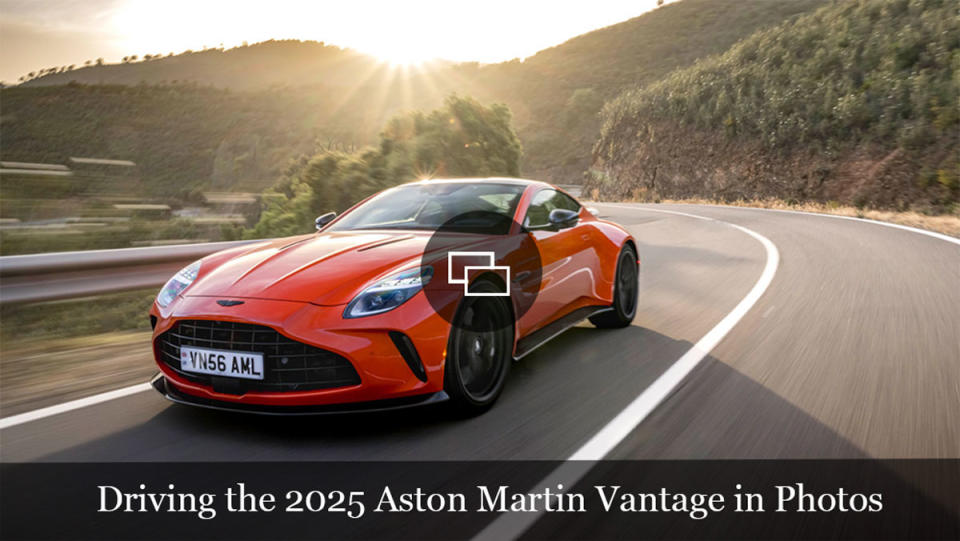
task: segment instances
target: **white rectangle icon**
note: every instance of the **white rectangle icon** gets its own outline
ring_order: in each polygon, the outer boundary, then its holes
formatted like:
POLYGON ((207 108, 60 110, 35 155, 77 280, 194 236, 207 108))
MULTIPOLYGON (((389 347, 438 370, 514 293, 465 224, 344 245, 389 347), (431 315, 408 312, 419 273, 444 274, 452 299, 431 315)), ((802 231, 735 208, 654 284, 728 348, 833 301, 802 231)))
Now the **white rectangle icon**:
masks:
POLYGON ((510 293, 510 270, 509 266, 497 266, 495 259, 496 257, 494 252, 455 252, 448 252, 448 283, 453 284, 463 284, 465 296, 486 297, 505 296, 509 297, 510 293), (506 287, 504 292, 484 293, 469 291, 469 273, 473 270, 481 270, 504 271, 506 287), (455 257, 476 257, 485 258, 489 261, 487 265, 472 265, 464 266, 463 278, 455 278, 453 275, 453 261, 455 257))

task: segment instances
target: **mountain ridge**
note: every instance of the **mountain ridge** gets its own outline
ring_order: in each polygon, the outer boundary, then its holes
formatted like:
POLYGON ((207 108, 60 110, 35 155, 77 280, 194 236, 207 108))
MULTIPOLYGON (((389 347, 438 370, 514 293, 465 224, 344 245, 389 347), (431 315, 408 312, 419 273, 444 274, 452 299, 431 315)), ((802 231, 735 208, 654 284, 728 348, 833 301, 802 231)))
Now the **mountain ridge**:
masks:
MULTIPOLYGON (((330 130, 357 146, 374 142, 380 126, 393 115, 408 109, 431 110, 452 93, 471 95, 485 102, 503 102, 511 108, 525 150, 521 174, 559 183, 580 182, 591 161, 590 152, 600 128, 598 110, 627 85, 649 83, 672 70, 721 51, 752 32, 822 5, 825 0, 796 0, 792 2, 770 2, 766 0, 683 0, 616 24, 575 37, 525 59, 492 64, 439 62, 425 65, 418 71, 393 67, 361 53, 317 42, 277 40, 225 50, 214 49, 121 64, 95 65, 44 76, 3 92, 18 91, 17 99, 4 100, 15 109, 32 89, 55 86, 69 96, 69 82, 85 85, 168 86, 198 84, 266 95, 272 88, 287 87, 283 92, 311 94, 293 101, 322 102, 329 115, 310 115, 319 123, 302 136, 328 139, 330 130), (330 115, 341 119, 333 131, 325 123, 330 115)), ((31 152, 22 146, 3 146, 4 159, 30 161, 31 152)), ((109 116, 112 106, 108 102, 95 108, 106 116, 98 121, 102 124, 132 124, 130 118, 109 116)), ((187 183, 211 176, 210 168, 191 169, 187 183)), ((25 141, 20 127, 5 122, 11 141, 25 141)), ((274 177, 281 168, 281 160, 265 169, 274 177)), ((69 139, 69 133, 32 135, 69 139)), ((28 147, 42 147, 45 142, 33 140, 28 147)), ((156 92, 159 107, 166 92, 156 92)), ((231 113, 242 119, 247 113, 231 113)), ((114 156, 130 160, 137 156, 114 156)), ((220 142, 210 142, 214 150, 220 142)))

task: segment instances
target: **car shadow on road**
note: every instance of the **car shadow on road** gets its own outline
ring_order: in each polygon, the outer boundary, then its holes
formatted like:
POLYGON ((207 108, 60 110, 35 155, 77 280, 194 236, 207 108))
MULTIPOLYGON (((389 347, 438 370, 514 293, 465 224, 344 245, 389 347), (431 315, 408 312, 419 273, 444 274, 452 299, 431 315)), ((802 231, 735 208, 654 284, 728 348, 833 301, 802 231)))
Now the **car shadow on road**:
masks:
MULTIPOLYGON (((508 386, 495 408, 474 418, 459 418, 442 405, 390 412, 328 416, 296 417, 257 416, 172 405, 134 426, 64 447, 43 456, 40 460, 70 461, 441 460, 560 459, 570 455, 651 384, 691 347, 691 343, 636 326, 615 330, 602 330, 584 326, 573 328, 513 366, 508 386)), ((660 406, 609 455, 616 458, 855 458, 866 455, 839 434, 768 389, 709 355, 660 406)))

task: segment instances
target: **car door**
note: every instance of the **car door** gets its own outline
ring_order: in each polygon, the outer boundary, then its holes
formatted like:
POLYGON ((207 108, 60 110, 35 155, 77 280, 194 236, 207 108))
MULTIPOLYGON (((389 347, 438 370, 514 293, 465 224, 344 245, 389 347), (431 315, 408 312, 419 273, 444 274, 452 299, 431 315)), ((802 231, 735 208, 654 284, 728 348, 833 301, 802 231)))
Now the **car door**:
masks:
POLYGON ((539 252, 542 270, 539 292, 529 311, 520 319, 519 330, 522 335, 534 331, 565 313, 567 308, 578 300, 589 295, 593 288, 592 266, 588 260, 593 254, 590 244, 590 233, 587 226, 579 222, 575 226, 558 230, 552 227, 549 221, 550 212, 555 209, 566 209, 582 213, 581 206, 574 199, 554 189, 545 188, 533 195, 522 224, 535 241, 539 252))

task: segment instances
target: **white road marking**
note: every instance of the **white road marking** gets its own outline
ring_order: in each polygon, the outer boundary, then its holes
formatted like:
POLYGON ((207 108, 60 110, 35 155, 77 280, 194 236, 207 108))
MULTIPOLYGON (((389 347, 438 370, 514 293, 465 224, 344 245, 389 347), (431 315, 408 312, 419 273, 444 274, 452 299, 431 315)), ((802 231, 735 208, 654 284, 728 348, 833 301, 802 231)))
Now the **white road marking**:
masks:
POLYGON ((40 419, 123 397, 153 389, 148 382, 114 390, 52 406, 47 407, 0 419, 0 429, 3 429, 40 419))
MULTIPOLYGON (((755 304, 770 285, 778 268, 780 256, 776 247, 769 239, 747 228, 728 222, 682 212, 638 207, 618 207, 634 210, 671 214, 721 223, 742 231, 760 242, 766 253, 766 262, 759 278, 747 295, 715 326, 614 418, 568 458, 565 462, 537 484, 530 492, 539 492, 548 487, 554 492, 570 490, 592 468, 593 462, 601 460, 632 432, 681 382, 733 328, 755 304)), ((543 511, 536 513, 512 513, 502 514, 479 533, 474 539, 513 539, 519 537, 542 516, 543 511)))
MULTIPOLYGON (((960 245, 960 239, 952 236, 928 230, 894 223, 864 218, 823 213, 782 209, 771 209, 756 207, 746 207, 726 205, 698 204, 696 206, 719 208, 724 209, 747 210, 785 213, 828 218, 841 219, 884 226, 903 230, 935 238, 955 244, 960 245)), ((632 207, 615 204, 606 204, 619 208, 646 208, 644 207, 632 207)), ((668 212, 670 211, 657 209, 646 209, 651 211, 668 212)), ((593 203, 596 204, 605 204, 603 203, 593 203)))
POLYGON ((753 207, 736 207, 717 205, 703 205, 721 208, 728 208, 753 210, 817 216, 822 217, 849 220, 859 222, 864 222, 894 228, 921 234, 942 240, 955 244, 960 245, 960 239, 944 234, 932 231, 899 224, 863 218, 830 214, 780 209, 769 209, 753 207))

